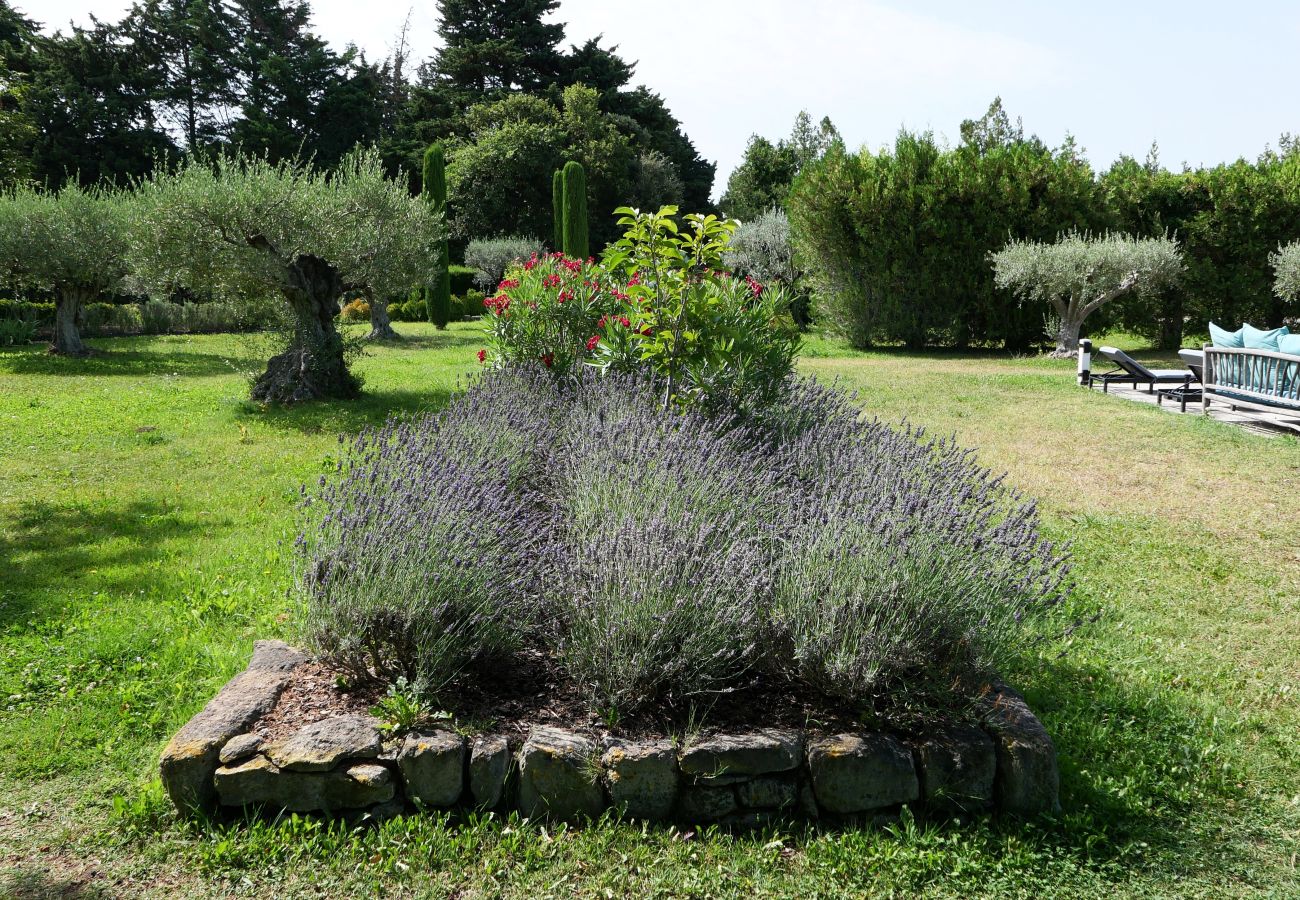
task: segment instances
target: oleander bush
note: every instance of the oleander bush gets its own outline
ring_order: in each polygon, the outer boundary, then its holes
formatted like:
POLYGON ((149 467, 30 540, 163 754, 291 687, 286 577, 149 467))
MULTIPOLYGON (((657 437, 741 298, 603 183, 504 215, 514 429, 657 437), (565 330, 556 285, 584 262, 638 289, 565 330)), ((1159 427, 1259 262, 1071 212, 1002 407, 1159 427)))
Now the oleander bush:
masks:
POLYGON ((652 371, 612 372, 584 366, 563 380, 534 362, 487 369, 444 413, 364 434, 312 499, 297 556, 308 641, 357 676, 406 677, 438 704, 455 696, 440 691, 481 660, 498 664, 523 648, 546 660, 603 716, 678 710, 750 684, 802 685, 834 708, 866 716, 886 696, 915 708, 949 703, 991 672, 1058 632, 1055 609, 1068 590, 1068 552, 1041 537, 1036 510, 954 444, 864 418, 855 401, 835 389, 788 377, 762 409, 662 404, 662 382, 652 371))
POLYGON ((712 216, 688 215, 679 227, 676 207, 665 207, 653 214, 624 208, 616 211, 625 236, 607 248, 600 262, 570 259, 559 253, 535 256, 510 270, 486 303, 489 321, 487 358, 494 364, 541 364, 561 378, 573 378, 583 366, 607 371, 648 373, 660 383, 665 400, 699 407, 756 409, 771 401, 792 371, 799 340, 785 288, 731 276, 724 263, 735 225, 712 216))

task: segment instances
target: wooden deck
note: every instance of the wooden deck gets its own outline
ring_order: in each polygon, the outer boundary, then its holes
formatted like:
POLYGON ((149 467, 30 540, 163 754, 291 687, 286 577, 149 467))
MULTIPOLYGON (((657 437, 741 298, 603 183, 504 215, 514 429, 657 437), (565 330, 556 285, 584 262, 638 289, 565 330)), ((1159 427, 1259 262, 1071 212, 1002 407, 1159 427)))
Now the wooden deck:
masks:
MULTIPOLYGON (((1300 413, 1268 413, 1242 410, 1234 411, 1222 403, 1216 402, 1211 405, 1209 416, 1217 420, 1235 425, 1253 433, 1267 437, 1286 435, 1300 436, 1300 413)), ((1147 392, 1146 387, 1136 388, 1111 384, 1107 396, 1119 399, 1157 405, 1157 394, 1147 392)), ((1179 402, 1166 397, 1158 408, 1174 414, 1180 414, 1179 402)), ((1202 406, 1199 400, 1187 404, 1186 415, 1202 415, 1202 406)), ((1100 385, 1094 383, 1093 388, 1098 394, 1102 393, 1100 385)))

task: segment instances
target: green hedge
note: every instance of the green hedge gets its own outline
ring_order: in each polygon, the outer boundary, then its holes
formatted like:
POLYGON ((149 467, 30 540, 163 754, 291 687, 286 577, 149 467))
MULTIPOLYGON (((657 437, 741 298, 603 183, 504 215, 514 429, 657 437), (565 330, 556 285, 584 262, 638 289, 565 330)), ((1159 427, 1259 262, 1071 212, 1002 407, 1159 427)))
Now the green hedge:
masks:
POLYGON ((474 287, 474 281, 475 269, 462 265, 450 265, 449 270, 451 291, 453 295, 463 296, 474 287))

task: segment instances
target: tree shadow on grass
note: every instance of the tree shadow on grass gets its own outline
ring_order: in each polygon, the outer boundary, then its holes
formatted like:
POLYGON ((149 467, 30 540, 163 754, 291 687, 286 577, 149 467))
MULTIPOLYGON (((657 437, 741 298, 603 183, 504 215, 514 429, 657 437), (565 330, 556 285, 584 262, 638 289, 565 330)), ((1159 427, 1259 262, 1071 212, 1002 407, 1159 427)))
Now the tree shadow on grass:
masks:
POLYGON ((128 349, 98 350, 89 357, 67 357, 51 354, 41 348, 23 348, 17 352, 9 351, 0 355, 0 370, 14 374, 65 377, 136 377, 154 375, 204 376, 236 375, 265 365, 265 361, 244 355, 199 353, 188 350, 142 350, 128 349))
POLYGON ((0 625, 58 614, 55 602, 71 600, 92 590, 125 593, 150 587, 152 563, 162 557, 163 543, 211 527, 183 517, 179 508, 151 500, 138 500, 118 505, 61 505, 38 500, 25 502, 9 513, 0 512, 0 566, 4 573, 0 588, 0 625))
POLYGON ((307 434, 334 433, 354 434, 368 427, 380 427, 390 418, 413 418, 442 410, 455 392, 446 388, 432 387, 425 390, 364 390, 360 397, 353 400, 315 401, 292 406, 263 406, 250 400, 238 405, 236 415, 242 419, 252 419, 279 429, 307 434))
POLYGON ((98 884, 93 881, 94 873, 82 876, 59 876, 47 871, 31 868, 17 868, 0 874, 0 896, 17 900, 55 900, 59 898, 107 898, 113 896, 106 884, 98 884))
POLYGON ((400 350, 443 350, 459 348, 475 348, 484 347, 486 340, 485 334, 477 331, 469 332, 459 330, 417 335, 400 334, 399 340, 386 342, 381 345, 400 350))

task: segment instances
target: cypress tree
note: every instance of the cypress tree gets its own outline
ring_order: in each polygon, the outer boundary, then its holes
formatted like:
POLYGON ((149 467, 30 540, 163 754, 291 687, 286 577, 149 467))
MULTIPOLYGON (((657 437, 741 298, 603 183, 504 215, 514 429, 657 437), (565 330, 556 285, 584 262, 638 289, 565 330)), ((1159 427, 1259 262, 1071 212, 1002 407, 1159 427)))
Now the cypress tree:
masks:
MULTIPOLYGON (((445 329, 450 317, 449 249, 447 240, 443 239, 438 245, 438 259, 433 282, 426 291, 426 302, 428 318, 439 329, 445 329)), ((446 214, 446 186, 444 149, 440 143, 434 143, 426 150, 423 161, 422 183, 425 199, 446 214)))
POLYGON ((570 161, 563 168, 563 253, 573 259, 585 260, 589 254, 587 201, 585 171, 582 165, 575 161, 570 161))
POLYGON ((553 205, 553 238, 552 249, 556 251, 562 251, 564 246, 563 223, 563 172, 557 169, 553 175, 552 197, 553 205))

